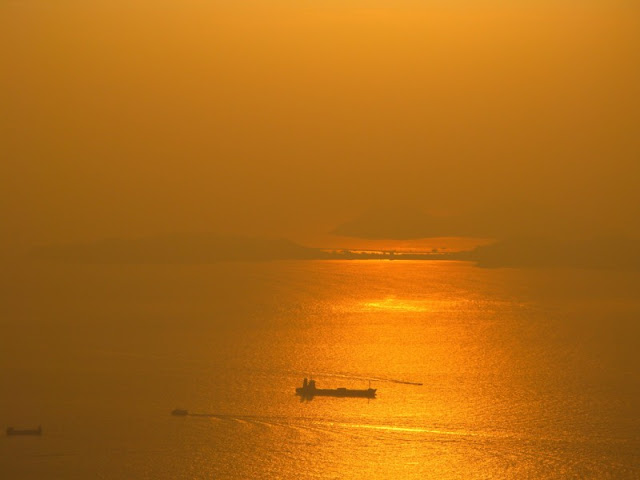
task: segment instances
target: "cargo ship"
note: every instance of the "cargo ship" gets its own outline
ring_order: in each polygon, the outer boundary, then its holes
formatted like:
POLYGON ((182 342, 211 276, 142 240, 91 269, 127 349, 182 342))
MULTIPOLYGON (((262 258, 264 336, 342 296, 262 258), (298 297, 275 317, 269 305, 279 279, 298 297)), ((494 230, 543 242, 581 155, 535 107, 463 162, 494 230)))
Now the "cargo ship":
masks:
POLYGON ((371 398, 375 398, 376 394, 376 389, 371 388, 359 390, 355 389, 340 388, 334 389, 317 389, 315 380, 304 378, 302 387, 296 388, 296 395, 306 398, 311 398, 315 396, 349 397, 371 398))

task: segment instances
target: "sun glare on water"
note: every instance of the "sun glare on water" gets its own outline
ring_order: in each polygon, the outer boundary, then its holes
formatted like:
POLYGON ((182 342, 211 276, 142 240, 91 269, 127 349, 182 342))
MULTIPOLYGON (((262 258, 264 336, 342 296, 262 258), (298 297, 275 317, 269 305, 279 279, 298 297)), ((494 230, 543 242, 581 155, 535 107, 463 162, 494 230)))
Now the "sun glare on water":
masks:
POLYGON ((362 305, 363 309, 369 311, 385 311, 408 312, 424 312, 435 311, 436 309, 432 302, 405 299, 391 298, 384 298, 384 299, 365 302, 362 305))

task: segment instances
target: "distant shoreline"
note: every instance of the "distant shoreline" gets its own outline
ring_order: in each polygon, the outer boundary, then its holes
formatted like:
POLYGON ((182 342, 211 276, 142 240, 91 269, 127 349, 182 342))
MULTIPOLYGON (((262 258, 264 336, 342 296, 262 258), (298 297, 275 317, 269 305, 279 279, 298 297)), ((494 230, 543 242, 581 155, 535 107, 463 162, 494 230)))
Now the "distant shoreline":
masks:
POLYGON ((639 243, 633 239, 590 239, 569 242, 538 238, 514 239, 499 241, 489 245, 482 245, 470 250, 450 252, 436 251, 422 251, 342 249, 332 249, 304 246, 286 239, 221 236, 207 234, 191 235, 176 234, 132 239, 108 239, 86 243, 44 245, 32 248, 27 255, 30 259, 38 261, 73 264, 205 264, 237 261, 241 262, 289 260, 358 260, 419 261, 469 261, 482 268, 512 268, 567 267, 631 270, 640 270, 640 252, 639 243))

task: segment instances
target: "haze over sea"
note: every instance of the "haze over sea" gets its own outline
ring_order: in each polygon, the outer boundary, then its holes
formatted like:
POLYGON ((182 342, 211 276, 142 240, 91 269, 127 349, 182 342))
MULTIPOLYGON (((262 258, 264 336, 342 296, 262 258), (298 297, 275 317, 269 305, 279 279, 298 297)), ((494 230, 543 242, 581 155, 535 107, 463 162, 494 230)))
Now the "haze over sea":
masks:
POLYGON ((0 477, 23 479, 124 479, 275 478, 478 479, 482 478, 591 479, 631 479, 640 477, 640 375, 638 368, 639 273, 582 269, 481 269, 462 261, 286 261, 200 265, 41 265, 17 269, 3 279, 0 351, 0 426, 43 427, 42 437, 0 437, 0 477), (378 388, 377 399, 317 398, 304 403, 293 392, 305 376, 313 376, 320 387, 378 388), (203 416, 171 417, 171 410, 178 407, 203 416))

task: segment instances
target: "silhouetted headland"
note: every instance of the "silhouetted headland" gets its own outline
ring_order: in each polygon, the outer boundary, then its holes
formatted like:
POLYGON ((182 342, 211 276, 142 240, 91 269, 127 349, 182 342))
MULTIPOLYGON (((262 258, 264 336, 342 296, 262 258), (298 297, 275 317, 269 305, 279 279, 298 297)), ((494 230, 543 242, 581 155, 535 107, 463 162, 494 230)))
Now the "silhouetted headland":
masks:
POLYGON ((513 267, 518 268, 545 268, 554 267, 587 268, 622 270, 640 270, 640 241, 630 238, 590 238, 569 240, 540 237, 528 237, 502 240, 490 245, 479 246, 469 253, 469 259, 475 261, 477 266, 487 268, 513 267))
POLYGON ((323 256, 321 250, 302 246, 285 239, 278 239, 208 234, 174 234, 134 238, 105 239, 94 242, 44 245, 33 248, 30 253, 33 259, 68 263, 91 264, 203 264, 224 261, 263 261, 293 259, 315 259, 323 256))
POLYGON ((6 431, 6 434, 10 436, 21 435, 42 435, 42 427, 38 425, 38 428, 34 429, 17 429, 13 427, 8 427, 6 431))

